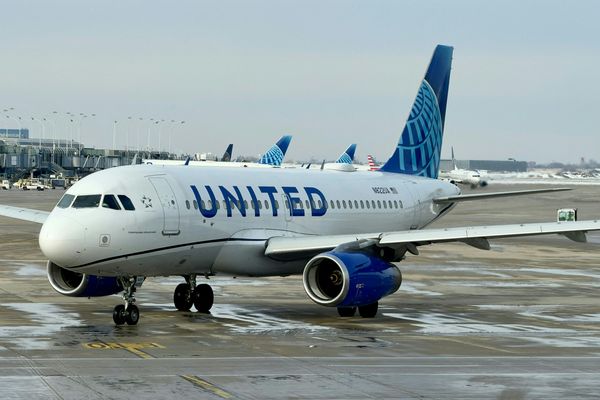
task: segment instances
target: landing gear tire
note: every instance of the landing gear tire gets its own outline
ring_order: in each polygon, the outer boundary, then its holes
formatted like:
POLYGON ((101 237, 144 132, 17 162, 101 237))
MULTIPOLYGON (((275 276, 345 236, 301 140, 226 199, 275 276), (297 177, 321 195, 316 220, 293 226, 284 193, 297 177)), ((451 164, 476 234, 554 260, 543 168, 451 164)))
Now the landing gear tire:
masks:
POLYGON ((209 313, 213 305, 214 301, 214 296, 212 288, 207 284, 200 284, 196 286, 196 287, 192 295, 194 305, 197 311, 204 313, 209 313))
POLYGON ((358 309, 360 316, 364 318, 372 318, 376 316, 378 309, 378 302, 376 302, 371 304, 363 306, 359 306, 358 309))
POLYGON ((125 320, 128 325, 135 325, 138 323, 139 319, 140 316, 138 307, 132 304, 131 303, 125 312, 125 320))
POLYGON ((113 310, 113 320, 116 325, 123 325, 126 321, 125 310, 125 306, 122 304, 118 304, 120 305, 115 306, 113 310))
POLYGON ((192 291, 190 285, 186 283, 182 283, 177 286, 174 292, 173 298, 175 307, 180 311, 189 311, 194 303, 192 291))
POLYGON ((340 317, 352 317, 355 315, 357 307, 338 307, 337 310, 340 317))
POLYGON ((129 325, 135 325, 138 323, 140 316, 139 310, 137 306, 135 306, 135 299, 136 285, 141 286, 145 278, 143 277, 118 277, 119 284, 124 288, 123 299, 126 305, 117 305, 113 310, 113 320, 116 325, 122 325, 126 323, 129 325))

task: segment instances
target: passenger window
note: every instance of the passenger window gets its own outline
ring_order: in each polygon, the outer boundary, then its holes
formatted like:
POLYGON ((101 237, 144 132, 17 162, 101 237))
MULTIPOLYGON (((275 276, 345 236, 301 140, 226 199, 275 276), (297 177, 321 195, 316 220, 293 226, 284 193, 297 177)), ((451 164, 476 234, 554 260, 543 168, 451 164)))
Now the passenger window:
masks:
POLYGON ((388 200, 388 205, 391 210, 392 207, 392 201, 390 200, 388 200))
POLYGON ((62 208, 64 209, 69 207, 73 201, 73 198, 74 200, 75 196, 69 194, 65 194, 58 203, 57 206, 57 207, 62 208))
POLYGON ((364 204, 363 200, 360 200, 360 208, 363 209, 364 209, 364 204))
POLYGON ((371 205, 374 210, 376 207, 376 205, 375 200, 371 200, 371 205))
POLYGON ((354 208, 352 206, 352 201, 350 200, 349 199, 348 204, 350 209, 354 208))
POLYGON ((132 202, 128 196, 122 195, 118 195, 118 197, 125 210, 131 211, 135 210, 135 208, 132 202))
POLYGON ((331 209, 335 209, 335 205, 333 200, 330 200, 330 205, 331 209))
POLYGON ((97 194, 99 195, 85 195, 77 196, 77 197, 73 203, 72 207, 75 208, 94 208, 99 207, 100 203, 101 195, 97 194))
POLYGON ((190 207, 190 203, 189 200, 186 200, 186 207, 189 211, 190 207))
POLYGON ((377 200, 377 208, 380 209, 381 209, 381 201, 379 200, 377 200))
POLYGON ((387 209, 387 204, 385 200, 383 202, 383 208, 386 209, 387 209))
POLYGON ((366 208, 369 209, 370 209, 370 203, 368 200, 364 203, 366 203, 366 208))
POLYGON ((216 209, 219 210, 220 208, 220 202, 216 200, 215 201, 216 209))
POLYGON ((248 204, 247 200, 244 200, 244 205, 245 209, 248 209, 248 204))
POLYGON ((394 208, 398 209, 396 208, 398 208, 398 204, 396 200, 394 200, 394 208))
POLYGON ((305 200, 306 208, 307 210, 311 208, 311 205, 310 205, 308 200, 305 200))
POLYGON ((121 208, 118 203, 114 195, 104 195, 103 201, 102 202, 102 206, 103 208, 107 208, 115 210, 120 210, 121 208))
POLYGON ((346 207, 346 201, 344 200, 343 199, 342 204, 344 209, 346 209, 347 205, 346 207))
POLYGON ((358 208, 358 203, 355 199, 354 201, 354 205, 357 210, 358 208))
POLYGON ((269 208, 269 204, 267 200, 264 200, 265 209, 268 210, 269 208))
POLYGON ((262 207, 262 202, 258 200, 257 201, 257 202, 259 210, 260 210, 264 207, 262 207))
POLYGON ((204 200, 201 200, 201 204, 203 210, 204 208, 206 211, 206 208, 204 200))
POLYGON ((196 200, 193 200, 193 205, 194 209, 198 210, 196 209, 198 209, 198 204, 196 200))
POLYGON ((319 201, 318 199, 318 203, 319 209, 322 209, 323 208, 323 204, 320 199, 319 201))
POLYGON ((338 209, 342 208, 341 207, 340 201, 338 200, 336 200, 336 204, 338 209))

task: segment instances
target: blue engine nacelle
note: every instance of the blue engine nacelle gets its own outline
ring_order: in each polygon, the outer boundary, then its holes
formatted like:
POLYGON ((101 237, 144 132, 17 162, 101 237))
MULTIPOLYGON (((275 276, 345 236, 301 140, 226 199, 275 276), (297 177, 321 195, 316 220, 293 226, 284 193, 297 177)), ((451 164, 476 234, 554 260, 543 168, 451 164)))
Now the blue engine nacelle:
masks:
POLYGON ((374 303, 380 299, 397 291, 401 285, 402 277, 400 270, 394 265, 385 261, 371 253, 355 251, 348 251, 340 252, 332 251, 317 255, 308 262, 304 269, 303 280, 305 290, 310 298, 318 304, 326 306, 345 307, 363 306, 374 303))
POLYGON ((111 295, 124 290, 116 277, 103 277, 78 273, 61 267, 48 260, 47 267, 47 274, 49 282, 54 289, 61 294, 74 297, 95 297, 111 295))

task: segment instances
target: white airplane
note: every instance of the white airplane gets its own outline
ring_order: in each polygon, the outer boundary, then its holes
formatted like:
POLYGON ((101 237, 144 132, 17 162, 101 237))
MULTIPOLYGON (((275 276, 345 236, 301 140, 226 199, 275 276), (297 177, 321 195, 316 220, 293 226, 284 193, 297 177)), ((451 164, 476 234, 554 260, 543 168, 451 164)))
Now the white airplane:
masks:
POLYGON ((280 138, 261 158, 258 162, 232 162, 231 158, 233 143, 228 146, 221 160, 217 161, 212 160, 200 161, 194 161, 189 158, 184 161, 180 160, 165 160, 143 159, 141 164, 156 165, 184 165, 208 167, 242 167, 265 168, 280 167, 284 158, 292 138, 289 134, 280 138))
MULTIPOLYGON (((335 162, 326 163, 324 160, 322 163, 314 163, 302 164, 298 167, 308 169, 326 169, 333 170, 352 171, 356 169, 356 168, 353 164, 356 147, 356 144, 351 144, 336 160, 335 162)), ((289 164, 284 166, 287 168, 295 168, 299 166, 293 164, 289 164)))
POLYGON ((140 314, 133 295, 147 277, 179 275, 186 279, 174 290, 174 303, 177 310, 190 310, 193 304, 198 311, 209 312, 214 300, 211 286, 197 283, 197 277, 221 274, 258 277, 302 274, 304 288, 310 299, 323 306, 337 307, 340 316, 353 316, 357 308, 362 317, 375 317, 380 299, 397 291, 401 284, 401 272, 395 263, 404 259, 405 253, 418 254, 418 247, 439 242, 461 242, 483 249, 489 249, 488 239, 558 233, 577 241, 585 241, 585 232, 600 229, 599 221, 561 222, 434 229, 421 229, 448 212, 457 202, 563 189, 461 195, 456 185, 437 180, 453 48, 441 45, 436 48, 395 151, 379 171, 369 172, 312 171, 303 169, 249 168, 191 168, 180 166, 137 165, 117 167, 97 172, 82 179, 70 188, 50 213, 18 207, 0 206, 0 214, 42 224, 39 240, 40 249, 48 259, 47 272, 51 286, 62 295, 85 297, 103 296, 123 292, 124 303, 114 307, 113 319, 116 324, 137 324, 140 314))
POLYGON ((482 175, 483 175, 480 171, 470 170, 458 168, 455 158, 454 154, 453 147, 451 147, 451 153, 453 166, 452 170, 441 173, 440 174, 441 179, 449 180, 451 183, 458 184, 470 185, 472 189, 479 187, 483 187, 487 186, 487 182, 482 175))

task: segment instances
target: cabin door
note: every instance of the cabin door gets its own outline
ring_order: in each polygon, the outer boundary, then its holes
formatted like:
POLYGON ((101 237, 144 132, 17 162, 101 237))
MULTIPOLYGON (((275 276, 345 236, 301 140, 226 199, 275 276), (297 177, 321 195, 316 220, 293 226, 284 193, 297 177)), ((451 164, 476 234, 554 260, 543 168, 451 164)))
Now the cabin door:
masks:
POLYGON ((149 179, 156 191, 163 211, 163 227, 162 234, 167 236, 172 235, 178 235, 180 232, 180 217, 177 199, 176 199, 174 191, 168 181, 162 177, 150 177, 149 179))

